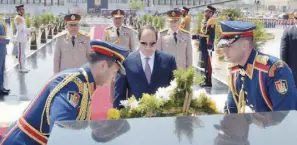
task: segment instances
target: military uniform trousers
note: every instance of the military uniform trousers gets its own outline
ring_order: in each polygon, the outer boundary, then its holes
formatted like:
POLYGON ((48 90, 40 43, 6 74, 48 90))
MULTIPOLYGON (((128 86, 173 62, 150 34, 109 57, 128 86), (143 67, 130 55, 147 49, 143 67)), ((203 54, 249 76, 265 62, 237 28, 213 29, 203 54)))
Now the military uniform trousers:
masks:
POLYGON ((21 69, 25 68, 25 61, 26 59, 25 52, 27 45, 27 41, 25 42, 18 42, 18 57, 19 65, 19 69, 21 69))
POLYGON ((205 69, 204 73, 206 78, 205 82, 207 83, 211 83, 212 72, 211 57, 211 56, 208 51, 207 46, 208 48, 207 43, 207 38, 205 37, 200 37, 199 47, 199 51, 201 51, 201 58, 203 62, 202 68, 203 67, 205 69))
POLYGON ((3 87, 4 80, 4 76, 5 66, 6 55, 0 55, 0 90, 3 89, 4 85, 3 87))

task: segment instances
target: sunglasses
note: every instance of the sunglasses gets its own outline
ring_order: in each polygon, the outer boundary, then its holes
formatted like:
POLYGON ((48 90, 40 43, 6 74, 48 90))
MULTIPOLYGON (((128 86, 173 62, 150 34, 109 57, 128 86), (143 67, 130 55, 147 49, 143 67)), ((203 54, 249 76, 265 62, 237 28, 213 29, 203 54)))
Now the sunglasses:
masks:
POLYGON ((140 41, 141 45, 145 46, 150 45, 148 46, 152 47, 157 43, 155 42, 148 42, 150 43, 146 42, 141 42, 140 41))

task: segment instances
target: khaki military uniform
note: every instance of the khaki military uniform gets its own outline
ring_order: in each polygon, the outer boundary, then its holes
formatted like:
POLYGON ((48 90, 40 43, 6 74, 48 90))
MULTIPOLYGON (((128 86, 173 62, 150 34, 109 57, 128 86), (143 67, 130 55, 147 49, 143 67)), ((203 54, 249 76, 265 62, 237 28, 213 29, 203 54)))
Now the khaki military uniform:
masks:
POLYGON ((176 61, 177 65, 178 68, 182 68, 185 69, 192 66, 192 53, 191 36, 189 32, 184 30, 178 30, 176 37, 177 37, 177 43, 175 42, 173 32, 169 29, 165 29, 159 33, 158 46, 159 49, 174 56, 175 56, 176 61))
POLYGON ((187 31, 191 31, 190 30, 191 16, 190 15, 186 15, 182 20, 181 24, 181 28, 187 31))
POLYGON ((87 62, 87 56, 89 52, 90 48, 90 37, 88 33, 84 32, 79 32, 75 39, 75 43, 74 47, 71 40, 71 36, 65 31, 60 34, 57 38, 57 39, 54 56, 54 73, 57 73, 66 69, 76 68, 80 67, 87 62))
POLYGON ((136 42, 135 37, 135 31, 132 29, 125 26, 120 27, 119 31, 120 35, 118 38, 117 32, 117 28, 115 26, 111 26, 104 29, 104 35, 102 39, 105 41, 107 41, 124 46, 128 48, 132 51, 136 50, 136 45, 135 47, 136 42))

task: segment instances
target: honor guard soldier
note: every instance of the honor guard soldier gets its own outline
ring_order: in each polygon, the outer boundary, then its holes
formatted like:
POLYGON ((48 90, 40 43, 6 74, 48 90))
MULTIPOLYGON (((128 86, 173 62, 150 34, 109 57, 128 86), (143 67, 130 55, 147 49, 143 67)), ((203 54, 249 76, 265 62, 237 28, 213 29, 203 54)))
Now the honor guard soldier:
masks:
POLYGON ((211 82, 212 74, 211 57, 211 53, 214 49, 215 31, 216 19, 212 17, 216 10, 217 9, 211 6, 207 6, 207 8, 204 12, 204 18, 201 23, 201 29, 199 35, 199 51, 201 51, 202 58, 205 76, 205 82, 201 85, 204 87, 212 87, 212 80, 211 82))
POLYGON ((288 65, 281 60, 275 57, 261 53, 254 49, 253 42, 253 31, 257 26, 249 22, 233 21, 221 21, 221 39, 218 44, 217 48, 222 48, 229 61, 234 64, 230 69, 229 86, 230 90, 225 108, 225 113, 245 113, 245 107, 248 106, 255 112, 281 111, 290 110, 297 110, 297 94, 292 73, 288 65))
POLYGON ((88 63, 77 69, 66 70, 59 73, 50 79, 41 90, 21 116, 15 123, 13 123, 9 130, 0 143, 0 145, 17 145, 24 144, 33 145, 46 144, 50 135, 53 126, 56 121, 71 120, 90 120, 91 107, 90 104, 91 97, 97 85, 102 85, 110 83, 111 81, 118 72, 125 75, 125 70, 122 64, 129 52, 128 49, 118 45, 103 41, 91 41, 91 51, 88 56, 88 63))
POLYGON ((191 36, 189 32, 183 29, 180 29, 181 19, 182 13, 179 9, 175 9, 167 12, 169 24, 170 28, 168 29, 162 30, 159 34, 158 45, 160 50, 175 56, 177 67, 180 68, 185 69, 189 67, 192 67, 192 51, 191 36))
POLYGON ((113 18, 113 26, 112 26, 105 28, 104 33, 103 40, 107 41, 124 46, 129 48, 131 52, 137 49, 136 48, 135 43, 136 45, 135 35, 135 31, 129 27, 123 26, 123 22, 125 14, 123 10, 118 9, 113 11, 112 10, 111 14, 113 18))
POLYGON ((18 53, 19 67, 19 71, 22 73, 27 73, 29 70, 25 68, 25 59, 26 61, 25 51, 27 47, 28 39, 28 35, 31 31, 34 28, 29 29, 28 27, 27 29, 26 22, 24 16, 25 12, 24 7, 24 5, 18 5, 20 6, 16 6, 16 7, 18 14, 14 19, 14 21, 16 28, 17 32, 16 33, 16 38, 18 45, 18 53))
POLYGON ((183 29, 187 31, 188 31, 192 30, 190 29, 191 17, 188 13, 190 10, 190 8, 183 7, 182 10, 182 14, 183 18, 181 24, 181 29, 183 29))
POLYGON ((4 78, 5 66, 5 62, 7 53, 7 49, 6 46, 9 42, 9 39, 6 39, 7 35, 6 37, 7 31, 5 23, 0 21, 0 98, 4 95, 8 95, 10 91, 9 89, 5 89, 4 86, 4 78))
POLYGON ((55 48, 54 59, 54 72, 55 74, 60 72, 61 71, 72 68, 77 68, 81 66, 87 62, 87 56, 89 52, 90 44, 90 37, 88 33, 87 32, 79 31, 80 25, 79 23, 81 19, 81 16, 77 14, 69 14, 64 17, 64 21, 66 22, 66 30, 68 30, 61 33, 57 36, 57 40, 55 48))

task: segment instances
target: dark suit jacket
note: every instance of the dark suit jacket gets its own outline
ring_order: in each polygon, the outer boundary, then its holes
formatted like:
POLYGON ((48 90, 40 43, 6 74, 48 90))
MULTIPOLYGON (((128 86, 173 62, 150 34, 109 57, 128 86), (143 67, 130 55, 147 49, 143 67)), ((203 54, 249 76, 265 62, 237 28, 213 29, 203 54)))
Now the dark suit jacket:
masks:
POLYGON ((159 87, 167 87, 174 78, 173 71, 177 68, 175 58, 172 56, 163 52, 157 50, 155 53, 154 66, 151 78, 151 82, 152 83, 148 84, 142 65, 140 53, 139 51, 132 52, 126 59, 123 64, 126 70, 126 76, 118 74, 115 82, 114 95, 114 107, 121 107, 119 105, 121 100, 127 100, 127 90, 130 98, 133 94, 137 99, 141 98, 143 93, 155 94, 159 87))
POLYGON ((281 39, 281 45, 280 49, 281 51, 280 58, 285 62, 286 62, 291 69, 294 77, 295 83, 296 85, 297 83, 297 46, 297 29, 296 25, 293 26, 284 31, 283 35, 281 39))

